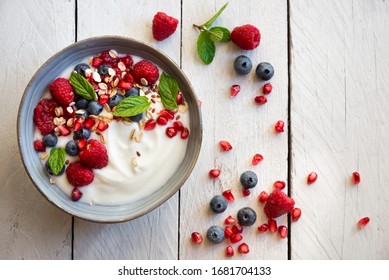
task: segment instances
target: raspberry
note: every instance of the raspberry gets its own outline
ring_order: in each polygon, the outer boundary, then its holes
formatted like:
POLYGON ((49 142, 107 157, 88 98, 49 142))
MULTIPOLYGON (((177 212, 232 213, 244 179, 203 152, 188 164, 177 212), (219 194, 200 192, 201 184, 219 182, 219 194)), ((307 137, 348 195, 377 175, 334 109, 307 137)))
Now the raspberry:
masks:
POLYGON ((46 149, 46 145, 40 140, 36 140, 33 142, 34 148, 37 152, 44 152, 46 149))
POLYGON ((75 187, 80 187, 88 185, 93 182, 94 178, 94 175, 93 170, 83 165, 82 163, 78 162, 74 162, 70 163, 66 170, 66 175, 69 182, 69 183, 75 187))
POLYGON ((67 106, 72 102, 74 101, 74 94, 73 89, 70 83, 67 79, 63 78, 57 78, 57 79, 53 81, 50 85, 49 89, 52 96, 54 100, 58 103, 63 106, 67 106))
POLYGON ((231 33, 230 39, 237 45, 242 49, 246 50, 250 50, 254 49, 259 46, 261 37, 260 31, 255 26, 248 24, 234 28, 232 32, 231 33))
POLYGON ((159 76, 159 71, 157 67, 149 61, 143 60, 134 65, 132 75, 135 80, 138 84, 142 84, 141 81, 142 78, 146 79, 149 85, 154 83, 158 80, 159 76))
POLYGON ((175 31, 178 25, 178 21, 176 18, 169 16, 163 12, 159 12, 154 16, 152 24, 152 30, 154 39, 158 41, 161 41, 167 38, 172 35, 175 31))
POLYGON ((294 206, 295 203, 293 199, 286 195, 285 193, 278 189, 274 189, 272 193, 269 194, 267 201, 264 208, 265 214, 266 214, 268 218, 276 218, 293 210, 294 206))
POLYGON ((38 103, 34 109, 34 115, 33 119, 35 124, 40 131, 42 135, 46 135, 51 133, 54 131, 55 125, 52 120, 56 117, 55 113, 55 109, 58 105, 54 100, 50 99, 43 99, 38 102, 38 103))
POLYGON ((87 144, 86 149, 80 152, 79 154, 80 162, 87 166, 87 167, 100 169, 108 165, 108 156, 107 151, 105 146, 98 141, 96 140, 89 140, 87 144))

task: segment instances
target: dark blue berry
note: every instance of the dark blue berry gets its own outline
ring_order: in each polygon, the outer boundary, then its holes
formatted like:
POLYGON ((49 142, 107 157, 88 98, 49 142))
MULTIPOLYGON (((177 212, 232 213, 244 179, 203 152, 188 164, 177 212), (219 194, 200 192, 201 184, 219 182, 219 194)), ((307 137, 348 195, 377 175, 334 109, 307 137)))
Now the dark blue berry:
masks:
POLYGON ((242 173, 240 177, 240 181, 241 185, 245 188, 251 188, 255 187, 258 181, 258 178, 256 174, 252 171, 246 171, 242 173))
POLYGON ((53 147, 57 144, 58 140, 57 136, 53 133, 49 134, 46 135, 42 137, 44 138, 42 140, 44 144, 48 147, 53 147))
POLYGON ((110 73, 108 73, 108 69, 111 68, 108 64, 101 64, 103 65, 99 66, 98 70, 98 74, 100 74, 102 76, 106 76, 110 73))
POLYGON ((130 117, 130 120, 134 122, 140 122, 138 121, 142 120, 143 117, 143 113, 140 113, 140 114, 133 116, 130 117))
POLYGON ((234 67, 235 71, 239 74, 247 74, 251 71, 252 67, 252 63, 250 59, 250 58, 244 55, 241 55, 237 57, 234 62, 234 67))
POLYGON ((244 207, 238 211, 237 216, 239 223, 244 226, 249 226, 253 225, 256 221, 257 216, 255 211, 252 208, 248 207, 244 207))
POLYGON ((139 96, 140 94, 140 89, 136 87, 132 87, 131 89, 127 90, 126 89, 125 96, 125 97, 134 96, 139 96))
POLYGON ((76 99, 75 107, 76 106, 77 108, 78 109, 86 109, 89 103, 89 101, 83 98, 80 98, 76 99))
POLYGON ((223 228, 222 228, 219 226, 213 225, 215 226, 211 226, 207 231, 207 237, 208 241, 209 241, 216 244, 220 243, 224 240, 224 236, 225 237, 223 228))
POLYGON ((269 80, 273 77, 274 73, 274 69, 272 65, 270 63, 266 62, 261 62, 263 63, 259 63, 256 69, 256 73, 257 77, 265 81, 269 80))
POLYGON ((85 70, 90 69, 90 66, 88 64, 82 63, 77 65, 76 66, 74 69, 78 74, 85 76, 85 70))
POLYGON ((89 114, 97 116, 98 115, 102 112, 103 108, 103 106, 96 101, 91 101, 88 105, 87 110, 89 114))
POLYGON ((112 108, 116 106, 124 99, 123 95, 116 93, 118 94, 116 94, 111 97, 110 98, 108 102, 108 106, 109 104, 110 108, 112 108))
POLYGON ((91 134, 90 130, 89 130, 85 128, 82 128, 76 131, 74 131, 74 135, 73 135, 74 137, 73 138, 77 140, 78 139, 83 139, 81 138, 87 139, 89 138, 91 134))
POLYGON ((212 211, 216 213, 220 213, 224 212, 227 208, 228 204, 227 200, 221 195, 217 195, 213 197, 210 202, 210 207, 212 211))
POLYGON ((66 144, 65 149, 66 153, 71 156, 76 156, 78 154, 79 150, 78 146, 76 142, 77 141, 70 140, 72 141, 70 141, 66 144))
POLYGON ((79 118, 84 117, 85 119, 88 118, 88 114, 86 110, 82 109, 80 109, 76 111, 75 114, 76 118, 79 118))
POLYGON ((46 161, 45 165, 45 169, 46 171, 49 175, 54 176, 59 176, 63 174, 65 170, 65 164, 63 167, 60 172, 56 175, 54 175, 53 171, 52 170, 49 165, 49 161, 46 161))

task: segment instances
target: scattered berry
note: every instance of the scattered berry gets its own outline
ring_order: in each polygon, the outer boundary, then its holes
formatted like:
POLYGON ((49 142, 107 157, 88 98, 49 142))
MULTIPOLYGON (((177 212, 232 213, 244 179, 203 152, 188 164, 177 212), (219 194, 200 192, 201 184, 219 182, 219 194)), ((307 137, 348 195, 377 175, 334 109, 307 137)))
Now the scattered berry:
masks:
POLYGON ((239 55, 234 61, 234 70, 239 74, 243 74, 241 75, 247 74, 251 71, 252 67, 252 63, 249 57, 248 57, 244 55, 239 55))
POLYGON ((274 75, 274 69, 272 65, 270 63, 266 62, 261 62, 263 63, 259 63, 256 69, 256 73, 257 77, 264 81, 270 80, 274 75))
POLYGON ((98 68, 103 62, 103 60, 101 58, 95 57, 92 59, 92 63, 91 63, 94 68, 98 68))
POLYGON ((231 41, 233 42, 237 45, 242 49, 246 50, 250 50, 254 49, 259 46, 261 37, 260 31, 255 26, 248 24, 237 27, 235 27, 232 31, 230 37, 231 41))
POLYGON ((253 188, 257 185, 258 179, 258 178, 255 172, 251 171, 246 171, 242 173, 240 177, 240 181, 241 185, 245 188, 253 188))
POLYGON ((108 76, 109 74, 109 69, 111 68, 110 65, 106 64, 102 64, 100 67, 99 66, 97 71, 99 75, 104 76, 108 76))
POLYGON ((262 155, 260 154, 255 154, 253 157, 252 161, 252 165, 255 165, 253 166, 257 165, 264 159, 262 155))
POLYGON ((143 119, 143 113, 140 113, 140 114, 133 116, 130 117, 130 120, 134 122, 138 122, 143 119))
POLYGON ((100 169, 108 165, 108 156, 107 151, 105 146, 98 141, 93 139, 87 142, 87 145, 85 150, 81 150, 79 153, 80 162, 86 166, 91 168, 95 168, 100 169))
POLYGON ((262 233, 267 231, 269 227, 268 226, 267 224, 263 224, 259 226, 258 225, 257 231, 262 233))
POLYGON ((230 95, 231 97, 235 97, 240 91, 240 85, 234 84, 236 85, 232 85, 230 91, 230 95))
POLYGON ((249 253, 249 246, 245 243, 243 243, 239 245, 238 248, 238 252, 242 254, 245 254, 249 253))
POLYGON ((221 150, 224 151, 228 151, 232 149, 232 148, 231 144, 227 141, 222 140, 222 141, 219 142, 221 150))
POLYGON ((51 134, 44 135, 42 139, 42 143, 43 142, 45 146, 49 147, 53 147, 56 146, 57 142, 58 142, 58 138, 57 137, 54 133, 49 133, 51 134))
POLYGON ((244 207, 238 211, 237 216, 239 223, 244 226, 250 226, 254 224, 256 220, 257 216, 255 211, 252 208, 248 207, 244 207))
POLYGON ((279 119, 275 125, 274 129, 276 133, 280 133, 284 132, 284 122, 280 120, 279 119))
POLYGON ((251 192, 250 191, 249 189, 245 188, 243 188, 242 191, 242 195, 245 197, 249 196, 251 192))
POLYGON ((166 129, 166 135, 170 138, 172 138, 176 136, 177 134, 177 130, 173 127, 169 127, 167 128, 166 129))
POLYGON ((162 12, 158 12, 154 17, 152 23, 152 31, 154 39, 158 41, 161 41, 167 38, 172 35, 175 31, 178 25, 178 21, 176 18, 169 16, 166 14, 162 12))
POLYGON ((158 80, 159 76, 159 71, 157 67, 153 64, 150 62, 146 60, 142 60, 134 65, 132 75, 135 80, 138 84, 142 84, 140 79, 144 78, 147 82, 149 86, 153 84, 158 80))
POLYGON ((49 87, 49 90, 54 100, 59 104, 63 106, 67 106, 72 102, 74 101, 74 94, 73 89, 68 79, 62 78, 58 78, 52 82, 49 87))
POLYGON ((86 149, 87 144, 87 140, 83 138, 82 139, 76 140, 77 145, 80 151, 82 151, 86 149))
POLYGON ((231 243, 233 243, 233 244, 238 242, 242 240, 243 238, 241 234, 233 234, 230 238, 231 243))
POLYGON ((199 244, 203 242, 203 238, 200 233, 197 232, 193 232, 191 235, 191 237, 192 243, 199 244))
POLYGON ((267 103, 267 98, 264 96, 256 96, 254 99, 255 103, 260 104, 258 105, 262 105, 266 103, 267 103))
POLYGON ((83 138, 88 140, 91 135, 91 131, 85 128, 82 128, 76 131, 74 131, 73 136, 74 140, 77 140, 83 138))
POLYGON ((301 216, 302 212, 300 208, 294 208, 291 213, 291 217, 293 222, 294 222, 298 221, 301 216))
POLYGON ((284 214, 288 213, 292 211, 295 203, 293 199, 286 195, 285 193, 278 189, 274 189, 269 195, 266 203, 264 209, 264 211, 268 218, 276 218, 284 214))
POLYGON ((273 219, 269 219, 268 222, 268 228, 271 233, 273 233, 277 232, 277 222, 273 219))
POLYGON ((33 142, 34 148, 37 152, 44 152, 46 150, 46 146, 43 142, 39 140, 36 140, 33 142))
POLYGON ((219 226, 214 225, 209 228, 207 232, 207 239, 211 242, 217 244, 217 243, 221 243, 224 239, 224 230, 219 226))
POLYGON ((272 84, 270 83, 266 83, 263 87, 263 94, 270 94, 272 90, 272 84))
POLYGON ((259 194, 259 201, 262 203, 266 203, 269 195, 268 194, 267 192, 263 191, 259 194))
POLYGON ((92 101, 88 103, 87 110, 90 115, 98 116, 102 111, 103 110, 103 106, 96 101, 92 101))
POLYGON ((52 176, 58 176, 62 175, 64 173, 65 169, 65 164, 63 167, 60 172, 56 175, 53 172, 49 164, 49 161, 46 161, 45 165, 45 169, 48 174, 52 176))
POLYGON ((66 153, 71 156, 75 156, 78 155, 79 149, 78 145, 77 145, 76 141, 72 140, 70 141, 66 144, 65 149, 66 153))
POLYGON ((130 55, 126 55, 122 57, 121 56, 120 61, 124 63, 126 67, 131 67, 133 64, 133 60, 131 56, 130 55))
POLYGON ((43 99, 38 102, 38 103, 34 109, 34 118, 33 116, 34 123, 40 131, 42 135, 46 135, 53 132, 56 126, 55 125, 53 121, 56 116, 55 111, 55 110, 58 106, 58 105, 54 100, 50 99, 43 99))
POLYGON ((85 70, 90 69, 90 66, 88 64, 84 63, 79 63, 81 64, 76 65, 74 69, 77 73, 83 76, 85 76, 85 70))
POLYGON ((218 178, 220 174, 220 170, 216 169, 213 169, 209 171, 209 176, 213 178, 218 178))
POLYGON ((358 221, 358 226, 361 230, 363 228, 369 223, 370 219, 369 217, 365 217, 361 219, 358 221))
POLYGON ((109 107, 112 108, 118 105, 124 98, 122 94, 118 93, 117 93, 111 97, 110 98, 108 102, 109 107))
POLYGON ((221 213, 225 211, 227 209, 228 203, 225 197, 221 195, 217 195, 213 197, 210 202, 210 207, 213 212, 217 213, 221 213))
POLYGON ((274 181, 273 187, 278 189, 281 190, 285 188, 286 187, 286 183, 283 181, 276 181, 275 183, 274 181))
POLYGON ((318 176, 317 173, 313 172, 312 172, 308 175, 307 180, 307 184, 311 184, 315 182, 316 181, 318 176))
POLYGON ((72 201, 76 201, 80 200, 83 194, 79 189, 75 187, 75 189, 74 187, 71 193, 71 197, 72 201))
POLYGON ((83 98, 76 96, 75 106, 79 109, 86 109, 89 103, 89 101, 83 98))
POLYGON ((233 202, 235 199, 234 195, 232 193, 231 189, 229 189, 225 191, 224 190, 222 194, 225 199, 229 202, 233 202))
POLYGON ((354 184, 359 184, 361 180, 360 178, 360 174, 357 172, 353 172, 352 176, 354 184))
POLYGON ((226 256, 231 257, 234 255, 234 251, 232 247, 231 246, 227 246, 229 247, 226 247, 226 256))
POLYGON ((234 224, 236 221, 231 215, 229 216, 225 219, 224 223, 228 225, 229 224, 234 224))
POLYGON ((132 87, 131 89, 125 91, 125 95, 124 95, 125 97, 134 96, 139 96, 140 94, 140 89, 136 87, 132 87))
POLYGON ((69 182, 69 183, 75 187, 80 187, 88 185, 93 182, 94 178, 94 175, 93 170, 85 166, 80 162, 73 162, 71 163, 70 163, 66 170, 66 175, 69 182))
POLYGON ((281 238, 286 238, 288 234, 288 228, 285 226, 279 226, 278 228, 278 232, 281 238))

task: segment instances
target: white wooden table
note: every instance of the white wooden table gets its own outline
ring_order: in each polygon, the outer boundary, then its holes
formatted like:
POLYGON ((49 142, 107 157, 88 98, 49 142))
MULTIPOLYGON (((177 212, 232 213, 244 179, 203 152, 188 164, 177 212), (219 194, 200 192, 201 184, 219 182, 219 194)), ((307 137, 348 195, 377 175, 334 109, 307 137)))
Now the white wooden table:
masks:
MULTIPOLYGON (((227 214, 235 214, 240 207, 248 205, 260 209, 256 198, 262 190, 271 191, 274 180, 288 181, 288 191, 303 212, 300 221, 290 224, 286 217, 277 219, 279 224, 291 225, 289 238, 281 239, 275 234, 257 234, 255 226, 246 229, 244 241, 249 244, 251 252, 247 255, 234 257, 241 259, 389 259, 389 108, 389 1, 377 0, 312 1, 308 0, 231 0, 228 7, 216 23, 230 29, 248 23, 258 26, 262 34, 261 46, 253 51, 241 51, 231 43, 218 45, 214 62, 208 66, 201 63, 196 54, 196 40, 198 33, 191 25, 204 23, 227 0, 153 0, 118 0, 114 1, 92 0, 33 0, 1 0, 0 5, 0 48, 1 52, 0 91, 1 95, 0 196, 0 259, 223 259, 225 244, 213 246, 206 242, 199 246, 190 243, 191 231, 204 233, 211 224, 221 224, 224 217, 210 214, 208 208, 210 198, 228 188, 232 189, 237 199, 230 207, 227 214), (166 53, 181 66, 190 79, 203 105, 204 136, 202 150, 196 168, 180 192, 150 214, 130 222, 119 224, 97 224, 73 218, 48 203, 33 186, 23 168, 18 151, 16 133, 17 110, 24 88, 38 67, 54 53, 77 40, 100 34, 116 34, 129 36, 148 42, 166 53), (270 61, 277 72, 271 81, 274 88, 264 107, 255 106, 251 100, 260 92, 262 84, 252 75, 237 78, 231 63, 238 54, 247 54, 255 65, 263 61, 270 61), (180 20, 180 25, 173 36, 162 42, 153 41, 150 22, 157 11, 164 11, 180 20), (259 174, 259 183, 249 197, 242 197, 238 180, 240 173, 251 168, 259 174), (228 154, 219 152, 217 142, 227 138, 235 149, 228 154), (273 134, 273 126, 279 118, 289 123, 284 134, 273 134), (229 98, 229 87, 236 82, 242 86, 242 92, 234 99, 229 98), (214 166, 223 170, 219 181, 210 180, 207 174, 214 166), (309 187, 306 183, 306 175, 315 170, 319 175, 318 181, 309 187), (249 161, 256 152, 266 157, 260 165, 252 167, 249 161), (365 215, 372 219, 363 231, 356 228, 357 221, 365 215), (362 182, 354 187, 350 178, 353 171, 360 171, 362 182)), ((256 225, 266 221, 261 209, 256 225)))

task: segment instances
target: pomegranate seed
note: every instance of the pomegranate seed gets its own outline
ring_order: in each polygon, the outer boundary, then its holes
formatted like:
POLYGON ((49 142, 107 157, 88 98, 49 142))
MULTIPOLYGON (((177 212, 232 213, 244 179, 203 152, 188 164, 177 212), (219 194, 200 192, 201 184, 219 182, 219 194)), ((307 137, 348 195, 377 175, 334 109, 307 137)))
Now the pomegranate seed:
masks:
POLYGON ((57 128, 60 136, 66 136, 70 134, 72 132, 66 127, 64 126, 66 125, 60 125, 62 126, 58 126, 57 128))
POLYGON ((228 239, 234 234, 231 228, 232 227, 226 226, 224 232, 226 238, 228 239))
POLYGON ((199 244, 203 242, 203 238, 200 233, 197 232, 193 232, 191 235, 191 237, 192 243, 199 244))
POLYGON ((270 83, 266 83, 263 87, 263 92, 264 94, 268 94, 271 93, 272 89, 272 85, 270 83))
POLYGON ((267 192, 263 191, 259 194, 259 201, 262 203, 266 203, 267 200, 269 195, 268 194, 267 192))
POLYGON ((275 182, 274 182, 273 186, 275 186, 273 187, 281 190, 285 188, 286 184, 284 181, 277 181, 275 182))
POLYGON ((132 66, 133 62, 133 60, 131 56, 127 55, 125 56, 120 58, 120 62, 121 61, 126 65, 124 66, 128 67, 132 66))
POLYGON ((231 144, 227 141, 222 140, 222 141, 219 142, 221 149, 221 150, 226 151, 228 151, 232 149, 232 148, 231 144))
POLYGON ((101 122, 100 120, 97 126, 97 129, 102 132, 103 131, 107 129, 109 125, 104 121, 101 120, 101 122))
POLYGON ((132 84, 130 83, 125 82, 123 81, 119 81, 118 85, 116 86, 121 89, 128 90, 132 88, 132 84))
POLYGON ((144 130, 150 131, 148 130, 153 130, 156 126, 157 123, 156 122, 154 119, 150 119, 145 123, 144 130))
POLYGON ((46 146, 43 142, 39 140, 36 140, 33 142, 34 148, 37 152, 44 152, 46 150, 46 146))
POLYGON ((232 230, 234 234, 239 234, 243 232, 243 227, 242 225, 238 223, 239 224, 233 225, 232 230))
POLYGON ((224 222, 226 223, 224 224, 234 224, 236 221, 231 215, 227 217, 224 222))
POLYGON ((359 172, 353 172, 352 176, 354 183, 355 184, 359 184, 360 182, 360 176, 359 172))
POLYGON ((220 174, 220 170, 216 169, 213 169, 209 171, 209 176, 213 178, 218 178, 220 174))
POLYGON ((365 217, 361 219, 358 221, 358 226, 361 230, 363 228, 369 223, 370 219, 369 217, 365 217))
POLYGON ((269 230, 271 233, 275 233, 277 230, 277 222, 273 219, 269 219, 268 222, 268 226, 269 230))
POLYGON ((99 104, 103 105, 107 103, 110 97, 108 94, 103 94, 99 96, 99 104))
POLYGON ((276 133, 280 133, 284 132, 284 122, 280 120, 278 121, 277 122, 274 128, 274 129, 276 133))
POLYGON ((245 198, 246 197, 250 195, 250 190, 246 188, 243 188, 242 190, 242 194, 245 198))
POLYGON ((123 81, 127 83, 132 83, 130 84, 134 83, 134 80, 131 74, 127 74, 123 77, 123 81))
POLYGON ((264 159, 262 155, 260 154, 256 154, 253 156, 252 163, 253 165, 257 165, 264 159))
POLYGON ((240 91, 240 86, 238 85, 233 85, 231 86, 230 95, 231 97, 235 97, 240 91))
POLYGON ((300 218, 302 213, 300 208, 294 208, 291 212, 291 217, 293 222, 295 222, 300 218))
POLYGON ((158 125, 159 125, 163 126, 167 124, 168 122, 167 118, 166 118, 163 116, 159 116, 156 121, 158 125))
POLYGON ((227 189, 229 190, 224 191, 222 194, 224 198, 227 198, 225 199, 229 202, 233 202, 235 200, 234 196, 231 191, 231 189, 227 189))
POLYGON ((98 68, 103 62, 103 60, 97 57, 94 57, 92 60, 92 65, 94 68, 98 68))
POLYGON ((226 256, 232 257, 234 255, 234 251, 232 247, 231 246, 227 246, 229 247, 226 247, 226 256))
POLYGON ((93 118, 90 118, 86 119, 84 123, 84 127, 90 130, 92 129, 92 128, 95 124, 95 120, 93 118))
POLYGON ((85 150, 85 149, 87 145, 87 140, 84 138, 77 140, 77 144, 80 151, 85 150))
POLYGON ((177 130, 173 127, 168 127, 166 130, 166 135, 170 138, 172 138, 176 136, 177 134, 177 130))
POLYGON ((72 192, 71 193, 71 197, 72 201, 78 201, 80 198, 81 200, 81 198, 83 194, 78 188, 73 188, 72 192))
POLYGON ((174 118, 174 114, 169 111, 165 109, 162 109, 159 113, 159 115, 164 117, 169 120, 173 120, 174 118))
POLYGON ((78 120, 74 122, 74 126, 73 127, 74 131, 77 131, 81 129, 82 127, 82 122, 81 122, 78 120))
POLYGON ((177 106, 178 105, 183 105, 184 103, 184 101, 183 96, 181 92, 178 92, 176 99, 177 106))
POLYGON ((286 238, 288 234, 288 230, 286 226, 279 226, 278 228, 278 232, 281 238, 286 238))
POLYGON ((189 136, 189 130, 188 128, 184 128, 181 133, 181 139, 185 139, 184 140, 188 138, 189 136))
POLYGON ((266 103, 267 103, 267 98, 264 96, 256 96, 254 99, 255 103, 260 104, 258 105, 262 105, 266 103))
POLYGON ((308 175, 307 179, 307 183, 310 184, 314 183, 317 179, 318 175, 316 174, 318 173, 312 172, 308 175))
POLYGON ((183 131, 184 129, 184 124, 183 126, 182 122, 178 121, 176 121, 173 123, 173 127, 178 131, 183 131))
POLYGON ((262 233, 267 231, 268 229, 268 225, 267 224, 263 224, 258 227, 258 231, 262 233))
POLYGON ((239 245, 238 248, 238 252, 242 254, 245 254, 249 253, 249 246, 245 243, 243 243, 239 245))
POLYGON ((230 238, 231 243, 233 243, 233 244, 238 242, 242 240, 243 239, 242 235, 238 234, 233 234, 230 238))

